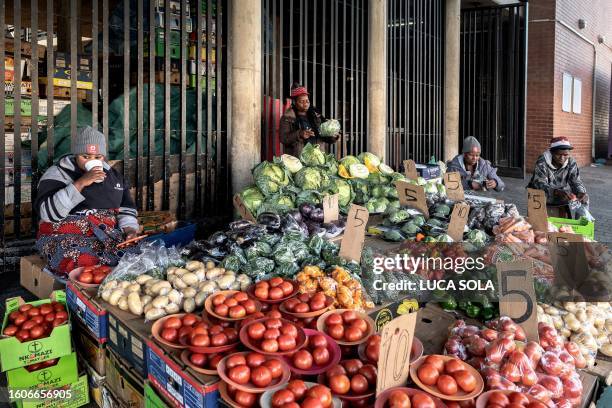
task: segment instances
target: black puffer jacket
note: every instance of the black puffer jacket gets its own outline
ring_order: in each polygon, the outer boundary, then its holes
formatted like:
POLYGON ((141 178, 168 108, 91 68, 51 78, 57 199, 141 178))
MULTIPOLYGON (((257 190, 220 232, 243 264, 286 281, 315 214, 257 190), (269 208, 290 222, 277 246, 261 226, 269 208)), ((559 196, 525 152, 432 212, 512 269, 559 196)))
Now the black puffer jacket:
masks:
POLYGON ((339 138, 335 137, 321 137, 319 133, 319 126, 328 120, 320 114, 315 108, 311 107, 306 114, 306 119, 311 123, 311 129, 316 135, 306 140, 301 137, 305 128, 301 124, 293 107, 290 107, 281 118, 280 123, 280 137, 284 147, 284 153, 298 157, 306 143, 318 144, 333 143, 339 138))

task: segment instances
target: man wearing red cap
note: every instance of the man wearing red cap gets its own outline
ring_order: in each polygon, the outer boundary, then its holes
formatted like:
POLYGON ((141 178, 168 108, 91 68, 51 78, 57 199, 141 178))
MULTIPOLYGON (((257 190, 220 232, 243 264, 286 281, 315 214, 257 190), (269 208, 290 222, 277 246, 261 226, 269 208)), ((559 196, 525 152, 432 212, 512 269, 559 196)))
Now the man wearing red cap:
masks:
POLYGON ((292 100, 292 105, 284 114, 281 118, 280 123, 280 137, 284 147, 284 153, 298 157, 306 144, 310 143, 314 144, 333 143, 338 140, 339 134, 332 137, 324 137, 320 135, 319 130, 321 124, 327 120, 314 107, 310 106, 309 94, 306 88, 298 84, 294 83, 292 86, 290 95, 292 100))
POLYGON ((573 148, 567 137, 555 137, 551 139, 550 148, 540 156, 536 162, 534 173, 529 183, 528 187, 542 190, 546 193, 547 199, 547 204, 553 206, 563 206, 573 203, 581 203, 584 208, 588 208, 588 197, 585 186, 580 177, 578 165, 575 160, 571 157, 570 152, 573 148))

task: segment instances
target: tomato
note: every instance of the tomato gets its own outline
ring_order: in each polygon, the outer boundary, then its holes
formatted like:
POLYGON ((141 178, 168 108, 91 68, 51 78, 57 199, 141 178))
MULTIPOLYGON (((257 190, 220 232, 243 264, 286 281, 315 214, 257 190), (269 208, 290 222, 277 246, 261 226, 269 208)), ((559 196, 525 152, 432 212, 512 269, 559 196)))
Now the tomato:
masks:
POLYGON ((29 304, 25 304, 21 306, 20 306, 18 310, 23 313, 24 313, 33 308, 33 305, 29 304))
MULTIPOLYGON (((266 316, 271 319, 281 319, 282 317, 282 315, 278 310, 274 309, 270 311, 269 311, 266 316)), ((280 325, 276 328, 278 328, 283 325, 282 324, 279 320, 280 325)))
POLYGON ((305 395, 307 391, 307 387, 304 381, 298 379, 294 379, 294 380, 289 381, 286 388, 292 392, 297 400, 298 400, 302 399, 305 395))
POLYGON ((293 292, 294 288, 293 284, 291 282, 285 281, 284 282, 279 285, 279 286, 283 293, 283 296, 288 296, 293 292))
POLYGON ((216 369, 219 363, 223 358, 224 356, 220 354, 213 354, 209 357, 208 366, 211 368, 216 369))
POLYGON ((17 339, 21 342, 28 341, 30 337, 29 331, 27 330, 19 330, 16 334, 17 339))
POLYGON ((284 307, 289 311, 294 312, 296 311, 294 309, 297 304, 302 303, 296 298, 290 298, 283 303, 284 307))
POLYGON ((256 297, 263 300, 267 300, 269 296, 269 291, 267 288, 263 287, 256 287, 254 293, 255 297, 256 297))
POLYGON ((78 280, 79 282, 88 284, 92 283, 93 279, 93 273, 89 271, 83 271, 80 275, 79 273, 78 280))
POLYGON ((343 312, 342 312, 341 316, 345 324, 346 323, 350 323, 354 320, 357 319, 357 315, 355 311, 351 310, 347 310, 343 312))
POLYGON ((529 398, 524 394, 520 392, 513 392, 508 395, 509 402, 512 403, 522 405, 527 405, 529 402, 529 398))
POLYGON ((274 353, 278 351, 279 349, 279 345, 277 340, 275 339, 266 339, 262 341, 261 345, 261 349, 266 352, 269 353, 274 353))
POLYGON ((462 362, 457 359, 454 359, 447 361, 444 366, 444 369, 447 374, 452 374, 457 371, 464 370, 465 370, 465 367, 462 362))
POLYGON ((247 362, 245 356, 240 354, 234 354, 227 358, 226 363, 226 368, 229 369, 241 365, 247 365, 247 362))
POLYGON ((55 315, 56 319, 63 319, 64 321, 68 319, 68 313, 64 310, 58 310, 55 315))
POLYGON ((249 337, 254 340, 259 340, 263 338, 264 333, 266 329, 263 323, 259 322, 257 322, 252 324, 247 328, 247 332, 249 337))
POLYGON ((311 398, 318 399, 324 408, 331 406, 332 402, 332 397, 330 389, 325 386, 321 385, 315 385, 306 391, 306 398, 311 398))
POLYGON ((225 329, 224 332, 227 337, 228 341, 228 343, 233 343, 237 341, 238 339, 238 333, 236 329, 232 328, 227 328, 229 329, 225 329))
POLYGON ((367 380, 370 385, 375 384, 376 384, 377 380, 377 368, 374 366, 370 364, 366 364, 358 370, 358 373, 364 376, 367 380))
POLYGON ((230 308, 237 306, 239 304, 237 300, 234 298, 227 298, 224 302, 223 304, 230 308))
POLYGON ((283 324, 280 318, 270 318, 264 322, 267 329, 279 329, 281 328, 283 324))
POLYGON ((332 313, 326 318, 325 323, 326 326, 337 325, 341 325, 343 322, 342 316, 340 314, 336 313, 332 313))
POLYGON ((361 374, 357 374, 351 378, 351 390, 356 394, 363 394, 367 391, 369 386, 368 383, 367 379, 362 375, 361 374))
POLYGON ((17 334, 18 329, 16 326, 12 325, 8 325, 5 329, 3 333, 4 335, 9 336, 15 336, 16 332, 17 334))
POLYGON ((322 309, 325 308, 325 299, 321 300, 322 299, 316 299, 314 298, 310 300, 309 305, 310 309, 313 311, 317 311, 322 309))
POLYGON ((343 374, 338 374, 330 377, 328 380, 329 385, 332 391, 336 394, 343 395, 348 393, 350 389, 351 382, 347 376, 343 374))
POLYGON ((43 316, 53 312, 53 306, 52 306, 49 304, 44 304, 40 306, 40 314, 43 315, 43 316))
POLYGON ((425 363, 431 363, 441 375, 444 371, 444 360, 441 356, 435 355, 430 355, 425 359, 425 363))
POLYGON ((335 324, 331 325, 327 325, 327 332, 333 339, 338 340, 342 339, 344 336, 344 327, 340 324, 335 324))
POLYGON ((288 389, 282 389, 277 391, 272 395, 271 402, 271 406, 274 408, 279 408, 283 407, 287 404, 294 402, 296 398, 294 394, 288 389))
POLYGON ((214 313, 218 315, 219 316, 225 317, 228 315, 229 311, 229 307, 225 304, 222 304, 214 307, 214 313))
POLYGON ((320 334, 316 334, 308 338, 308 342, 309 346, 313 348, 322 347, 327 348, 328 344, 326 337, 320 334))
POLYGON ((35 323, 40 325, 41 324, 45 321, 45 316, 41 315, 39 315, 32 318, 31 321, 35 322, 35 323))
POLYGON ((398 390, 394 390, 389 396, 387 401, 390 408, 410 408, 411 406, 410 398, 404 391, 398 390))
POLYGON ((249 382, 251 371, 249 367, 245 365, 239 365, 229 369, 228 375, 229 379, 235 382, 235 383, 243 385, 249 382))
POLYGON ((176 317, 169 317, 164 323, 163 327, 165 328, 169 328, 178 329, 182 326, 182 322, 180 318, 176 317))
POLYGON ((28 318, 25 314, 19 313, 20 314, 15 315, 14 324, 17 326, 21 326, 28 318))
POLYGON ((45 316, 45 321, 49 323, 52 323, 55 319, 56 316, 55 313, 50 313, 46 315, 45 316))
POLYGON ((278 300, 283 298, 284 296, 283 290, 279 287, 274 287, 270 289, 268 295, 270 300, 278 300))
POLYGON ((363 367, 363 363, 360 360, 356 359, 348 359, 350 360, 345 360, 341 363, 346 370, 347 374, 350 376, 352 376, 358 373, 359 369, 363 367))
POLYGON ((162 330, 160 334, 163 339, 169 342, 175 343, 178 339, 179 338, 177 330, 172 328, 166 328, 162 330))
POLYGON ((364 319, 358 318, 354 320, 353 320, 350 325, 352 327, 354 327, 365 333, 368 331, 368 326, 367 322, 364 319))
POLYGON ((251 373, 251 382, 257 387, 262 388, 267 387, 271 383, 272 379, 272 375, 270 371, 266 366, 262 365, 253 369, 251 373))
POLYGON ((457 387, 457 383, 453 377, 444 374, 439 376, 436 385, 440 392, 446 395, 452 395, 456 394, 458 389, 457 387))
POLYGON ((313 357, 310 352, 304 350, 300 350, 294 354, 292 359, 293 365, 299 369, 304 370, 308 370, 312 368, 313 362, 313 357))
POLYGON ((246 355, 246 363, 249 367, 253 368, 258 367, 266 362, 266 359, 264 355, 258 353, 252 352, 246 355))
POLYGON ((252 314, 256 312, 257 308, 256 304, 252 299, 248 299, 241 303, 241 304, 244 309, 245 309, 247 315, 248 314, 252 314))
POLYGON ((210 340, 211 345, 215 347, 227 345, 228 343, 228 338, 226 334, 224 333, 220 333, 213 335, 210 340))
POLYGON ((310 308, 308 304, 306 303, 301 302, 297 304, 296 304, 293 310, 296 313, 306 313, 310 312, 310 308))
POLYGON ((31 318, 32 317, 34 317, 40 315, 40 309, 36 307, 32 307, 31 309, 27 310, 27 316, 31 318))
POLYGON ((231 307, 229 310, 229 317, 235 319, 237 319, 245 317, 247 313, 245 308, 241 305, 236 305, 238 306, 231 307))
POLYGON ((278 338, 280 335, 280 330, 278 329, 267 329, 263 334, 263 338, 266 339, 278 339, 278 338))
POLYGON ((508 396, 507 397, 504 393, 497 391, 492 393, 491 393, 488 398, 488 404, 496 404, 500 406, 504 407, 510 403, 508 396))
POLYGON ((455 380, 457 384, 464 392, 469 393, 473 391, 476 387, 476 380, 474 376, 469 371, 465 370, 458 370, 460 371, 455 371, 452 375, 455 380))
POLYGON ((296 348, 296 342, 295 338, 289 335, 285 334, 281 335, 277 339, 280 351, 288 351, 293 349, 296 348))
POLYGON ((428 395, 424 393, 419 393, 412 396, 412 408, 435 408, 435 404, 432 398, 428 395))
POLYGON ((283 372, 282 365, 280 361, 276 359, 271 359, 262 364, 269 369, 272 379, 276 379, 282 376, 283 372))
POLYGON ((95 272, 93 275, 93 283, 95 284, 99 284, 106 278, 106 274, 102 272, 95 272))
POLYGON ((247 294, 243 292, 239 292, 235 294, 234 293, 233 299, 240 303, 245 301, 249 299, 247 294))
POLYGON ((224 330, 222 326, 220 325, 214 325, 210 327, 209 332, 210 335, 214 335, 222 333, 224 330))
POLYGON ((365 350, 365 354, 368 360, 372 362, 378 362, 379 355, 379 351, 380 347, 379 344, 370 344, 368 345, 367 345, 365 350))
POLYGON ((55 327, 59 326, 63 324, 68 320, 62 318, 56 317, 52 324, 54 328, 55 327))
POLYGON ((237 390, 234 396, 234 401, 241 406, 245 407, 249 407, 254 406, 257 401, 257 398, 258 394, 249 393, 241 390, 237 390))
POLYGON ((204 354, 198 353, 194 353, 190 355, 189 359, 191 363, 198 367, 202 368, 206 365, 207 359, 206 355, 204 354))
POLYGON ((212 299, 212 303, 214 306, 218 306, 224 303, 226 299, 224 295, 220 294, 216 294, 212 299))
POLYGON ((37 325, 37 323, 31 319, 31 320, 26 321, 21 327, 21 329, 25 330, 29 330, 33 328, 33 327, 37 325))
POLYGON ((44 328, 40 326, 35 326, 31 328, 30 333, 30 338, 33 339, 37 339, 43 337, 44 333, 44 328))
POLYGON ((296 326, 292 324, 286 323, 281 326, 280 331, 281 334, 290 336, 290 337, 294 338, 294 339, 298 337, 298 331, 296 326))
POLYGON ((349 328, 344 331, 344 337, 346 341, 351 342, 356 342, 362 339, 364 334, 363 333, 360 329, 353 326, 350 326, 349 328))

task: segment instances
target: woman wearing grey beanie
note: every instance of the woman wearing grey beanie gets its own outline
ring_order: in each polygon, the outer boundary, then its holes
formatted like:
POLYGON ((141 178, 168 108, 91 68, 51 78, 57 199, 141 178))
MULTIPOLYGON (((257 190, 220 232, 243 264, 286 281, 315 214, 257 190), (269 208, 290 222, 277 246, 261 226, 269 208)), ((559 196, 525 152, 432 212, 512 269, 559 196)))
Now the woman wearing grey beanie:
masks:
POLYGON ((497 169, 492 166, 491 162, 480 157, 481 150, 481 146, 478 140, 474 136, 469 136, 464 139, 463 144, 462 154, 458 155, 447 164, 447 172, 456 172, 460 173, 464 190, 490 190, 503 191, 505 184, 497 174, 497 169))

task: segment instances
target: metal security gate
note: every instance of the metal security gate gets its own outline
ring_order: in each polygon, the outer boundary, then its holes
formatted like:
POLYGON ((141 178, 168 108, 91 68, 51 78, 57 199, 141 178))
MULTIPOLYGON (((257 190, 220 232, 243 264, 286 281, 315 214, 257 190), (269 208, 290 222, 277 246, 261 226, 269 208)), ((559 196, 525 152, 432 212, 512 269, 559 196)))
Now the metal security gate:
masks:
POLYGON ((388 69, 388 103, 387 156, 390 165, 398 169, 404 159, 411 159, 421 163, 428 162, 433 155, 438 160, 442 159, 443 147, 443 102, 444 36, 444 0, 393 0, 388 2, 388 69))
POLYGON ((527 41, 527 4, 462 10, 461 22, 460 118, 459 145, 466 136, 475 136, 480 140, 482 147, 482 156, 498 167, 501 174, 517 177, 523 177, 524 161, 525 101, 526 95, 525 89, 527 63, 526 59, 527 41))
POLYGON ((366 149, 366 104, 367 34, 367 0, 261 0, 263 9, 263 59, 262 64, 264 103, 262 123, 262 158, 268 159, 283 152, 278 131, 280 117, 290 105, 288 98, 291 82, 296 81, 309 88, 311 102, 325 117, 338 119, 342 126, 342 137, 331 150, 338 155, 358 153, 366 149))
POLYGON ((227 148, 229 137, 226 124, 226 45, 224 31, 227 19, 226 0, 6 0, 0 7, 0 77, 5 77, 5 87, 0 90, 0 184, 4 184, 0 192, 0 272, 15 259, 16 248, 22 245, 31 250, 31 241, 23 241, 36 231, 36 213, 32 207, 38 181, 46 168, 69 150, 71 137, 79 126, 91 125, 101 130, 107 137, 108 159, 124 176, 132 191, 139 210, 171 210, 181 219, 216 216, 230 208, 229 199, 227 148))

